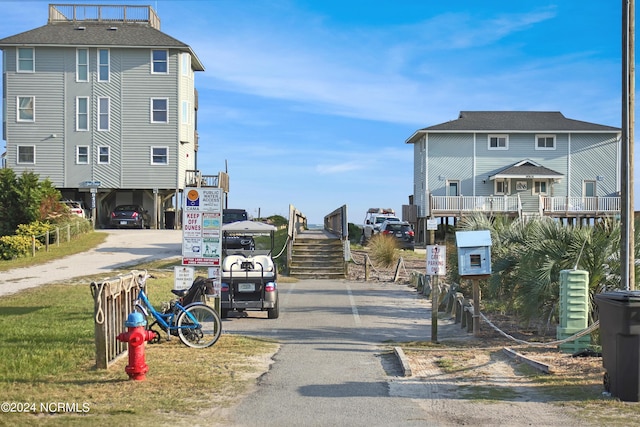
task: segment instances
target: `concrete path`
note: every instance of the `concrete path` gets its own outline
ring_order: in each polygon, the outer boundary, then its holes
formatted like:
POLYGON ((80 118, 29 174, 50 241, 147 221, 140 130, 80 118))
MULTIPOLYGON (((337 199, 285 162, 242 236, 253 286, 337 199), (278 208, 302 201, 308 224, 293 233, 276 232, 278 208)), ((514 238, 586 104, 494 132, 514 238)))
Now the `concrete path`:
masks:
POLYGON ((76 278, 81 281, 88 276, 104 273, 106 278, 110 276, 112 270, 126 267, 126 266, 154 260, 181 256, 182 246, 182 230, 100 230, 106 232, 108 236, 105 242, 92 250, 43 264, 0 272, 0 296, 15 293, 25 289, 39 286, 49 283, 64 281, 76 278))

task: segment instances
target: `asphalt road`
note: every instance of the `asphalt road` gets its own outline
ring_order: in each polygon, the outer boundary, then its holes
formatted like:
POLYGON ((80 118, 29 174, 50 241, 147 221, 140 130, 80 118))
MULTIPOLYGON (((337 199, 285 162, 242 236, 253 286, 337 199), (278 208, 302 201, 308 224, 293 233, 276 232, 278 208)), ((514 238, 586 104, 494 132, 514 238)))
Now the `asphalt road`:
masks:
POLYGON ((57 260, 44 264, 0 272, 0 296, 17 292, 21 290, 46 284, 74 279, 81 281, 84 277, 104 273, 106 277, 110 276, 112 270, 151 260, 181 256, 182 244, 182 230, 121 230, 100 230, 109 234, 104 243, 89 251, 57 260))
POLYGON ((415 291, 406 286, 392 283, 372 283, 325 280, 306 280, 295 283, 283 283, 279 284, 281 309, 279 319, 269 320, 263 312, 248 312, 246 317, 231 317, 223 323, 223 332, 270 338, 279 341, 282 345, 270 370, 261 378, 256 391, 231 410, 227 425, 242 426, 378 426, 385 425, 422 426, 429 425, 429 416, 414 399, 429 392, 428 388, 405 384, 398 359, 389 350, 393 342, 430 339, 430 305, 427 300, 418 298, 415 291))

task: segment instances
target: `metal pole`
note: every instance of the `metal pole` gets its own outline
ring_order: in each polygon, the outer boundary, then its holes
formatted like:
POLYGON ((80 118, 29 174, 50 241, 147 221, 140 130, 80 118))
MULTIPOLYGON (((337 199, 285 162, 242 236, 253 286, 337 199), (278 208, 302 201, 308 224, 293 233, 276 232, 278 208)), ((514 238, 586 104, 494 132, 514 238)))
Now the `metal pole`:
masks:
POLYGON ((622 15, 623 19, 622 26, 622 111, 621 195, 621 246, 620 250, 621 270, 621 286, 628 290, 635 290, 635 261, 633 175, 634 170, 633 163, 633 156, 634 146, 633 139, 634 117, 635 67, 634 51, 635 14, 634 0, 622 0, 622 15))

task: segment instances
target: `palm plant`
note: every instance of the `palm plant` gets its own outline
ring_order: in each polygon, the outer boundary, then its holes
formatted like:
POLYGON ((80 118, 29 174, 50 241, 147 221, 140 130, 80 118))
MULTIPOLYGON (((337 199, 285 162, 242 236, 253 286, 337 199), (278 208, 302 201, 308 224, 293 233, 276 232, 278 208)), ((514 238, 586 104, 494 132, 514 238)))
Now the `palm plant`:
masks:
MULTIPOLYGON (((619 258, 620 238, 620 225, 618 221, 607 219, 596 222, 593 226, 576 227, 548 218, 510 221, 500 217, 488 218, 482 214, 461 220, 459 229, 468 230, 489 229, 492 235, 492 276, 484 289, 485 297, 499 302, 504 311, 517 315, 521 320, 543 327, 550 325, 557 314, 559 295, 559 278, 561 270, 577 268, 589 272, 589 290, 592 295, 603 290, 620 287, 620 262, 619 258)), ((636 247, 636 259, 640 250, 636 247)))

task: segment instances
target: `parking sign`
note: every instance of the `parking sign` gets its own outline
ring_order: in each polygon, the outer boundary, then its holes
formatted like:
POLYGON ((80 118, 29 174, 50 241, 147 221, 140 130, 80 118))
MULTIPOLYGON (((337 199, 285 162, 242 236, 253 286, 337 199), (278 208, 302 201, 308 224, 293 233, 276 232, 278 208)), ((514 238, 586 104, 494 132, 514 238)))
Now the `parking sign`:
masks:
POLYGON ((441 276, 446 275, 446 246, 442 245, 428 245, 426 253, 427 254, 426 263, 427 275, 434 275, 441 276))

